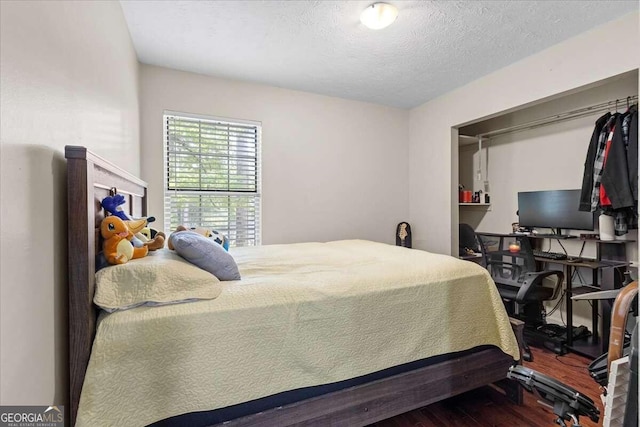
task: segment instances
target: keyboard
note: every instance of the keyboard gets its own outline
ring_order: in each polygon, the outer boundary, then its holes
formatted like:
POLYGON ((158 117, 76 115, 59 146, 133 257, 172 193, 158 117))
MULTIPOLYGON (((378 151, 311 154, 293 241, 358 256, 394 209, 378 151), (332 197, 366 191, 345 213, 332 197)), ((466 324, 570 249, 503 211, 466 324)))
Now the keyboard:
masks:
POLYGON ((567 259, 567 255, 563 253, 552 252, 537 250, 533 250, 533 253, 534 257, 544 258, 554 260, 563 260, 567 259))

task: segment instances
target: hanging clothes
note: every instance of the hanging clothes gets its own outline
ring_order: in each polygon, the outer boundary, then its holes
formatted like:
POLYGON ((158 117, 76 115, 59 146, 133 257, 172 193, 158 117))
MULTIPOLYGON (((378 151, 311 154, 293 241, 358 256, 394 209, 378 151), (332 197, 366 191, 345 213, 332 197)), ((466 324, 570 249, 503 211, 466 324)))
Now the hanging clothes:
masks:
POLYGON ((634 206, 634 200, 630 183, 627 155, 627 145, 624 140, 629 140, 628 135, 629 127, 626 128, 627 134, 623 126, 624 116, 629 116, 628 112, 626 115, 616 115, 615 122, 613 126, 612 139, 607 148, 606 161, 603 170, 601 181, 601 185, 604 189, 604 193, 608 198, 601 200, 601 205, 606 206, 610 205, 614 209, 620 209, 634 206))
POLYGON ((579 209, 583 211, 599 212, 614 218, 615 235, 622 235, 627 233, 629 229, 638 229, 638 112, 637 105, 629 107, 626 113, 605 114, 598 119, 592 135, 587 154, 579 209))
POLYGON ((616 115, 612 115, 608 120, 602 129, 599 136, 594 163, 595 164, 591 165, 592 169, 593 182, 591 188, 591 202, 590 211, 594 212, 600 208, 600 190, 601 180, 604 169, 605 152, 608 139, 613 137, 611 133, 613 124, 615 123, 616 115))
POLYGON ((623 122, 623 130, 627 136, 625 143, 627 147, 627 151, 628 173, 633 201, 638 202, 638 105, 633 105, 629 110, 630 113, 623 122))
POLYGON ((593 168, 599 144, 600 133, 608 121, 611 116, 611 113, 607 112, 596 121, 594 130, 591 137, 584 166, 584 173, 581 190, 579 210, 588 212, 591 211, 592 203, 591 204, 594 181, 594 168, 593 168))
POLYGON ((603 156, 603 160, 601 181, 599 187, 599 203, 601 207, 611 207, 612 203, 602 182, 602 178, 606 169, 607 162, 614 137, 615 133, 615 123, 613 128, 609 131, 604 150, 603 156))

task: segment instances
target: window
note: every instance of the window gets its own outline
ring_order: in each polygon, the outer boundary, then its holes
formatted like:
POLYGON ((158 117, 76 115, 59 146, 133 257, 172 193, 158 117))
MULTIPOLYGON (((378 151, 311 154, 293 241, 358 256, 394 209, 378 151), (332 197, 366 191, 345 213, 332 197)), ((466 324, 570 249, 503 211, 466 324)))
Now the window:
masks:
POLYGON ((208 227, 223 233, 229 238, 231 246, 251 246, 260 244, 260 168, 259 149, 261 125, 255 122, 219 120, 215 118, 170 112, 164 113, 165 172, 165 203, 164 208, 165 230, 174 230, 179 225, 208 227))

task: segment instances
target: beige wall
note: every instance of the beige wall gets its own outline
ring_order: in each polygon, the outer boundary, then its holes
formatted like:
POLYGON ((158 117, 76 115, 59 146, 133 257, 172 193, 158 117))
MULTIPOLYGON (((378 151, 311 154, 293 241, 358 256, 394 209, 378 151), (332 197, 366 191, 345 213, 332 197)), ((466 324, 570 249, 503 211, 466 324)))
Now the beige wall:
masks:
MULTIPOLYGON (((491 74, 412 110, 410 117, 410 218, 414 232, 414 246, 442 253, 457 253, 457 224, 458 220, 457 191, 458 170, 457 131, 451 128, 555 97, 565 92, 638 68, 640 47, 638 32, 638 13, 633 13, 552 47, 491 74), (625 43, 611 43, 622 39, 625 43), (603 51, 608 60, 602 60, 603 51)), ((542 161, 546 156, 540 152, 542 161)))
POLYGON ((67 386, 66 289, 67 285, 66 210, 66 165, 63 152, 66 144, 83 145, 134 173, 139 173, 138 65, 119 2, 26 2, 1 1, 0 5, 1 99, 0 109, 1 165, 0 368, 0 404, 67 404, 67 386))
POLYGON ((169 110, 262 122, 262 240, 264 244, 361 238, 385 242, 394 242, 395 225, 408 216, 408 111, 366 103, 223 79, 152 66, 142 65, 141 70, 141 117, 142 177, 149 182, 150 214, 156 216, 163 224, 163 147, 162 120, 163 110, 169 110))

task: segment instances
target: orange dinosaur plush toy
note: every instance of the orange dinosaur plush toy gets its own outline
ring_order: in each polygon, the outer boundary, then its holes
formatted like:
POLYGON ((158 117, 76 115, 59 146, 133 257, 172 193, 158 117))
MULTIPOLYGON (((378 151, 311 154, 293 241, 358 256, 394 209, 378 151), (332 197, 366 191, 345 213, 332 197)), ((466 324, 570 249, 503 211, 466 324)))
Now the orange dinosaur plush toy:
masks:
POLYGON ((141 230, 147 222, 143 220, 139 221, 129 221, 125 222, 116 216, 108 216, 101 222, 101 234, 104 240, 103 245, 103 251, 107 261, 111 264, 123 264, 132 259, 139 258, 146 256, 148 252, 147 246, 137 248, 132 245, 131 241, 135 233, 141 230))

